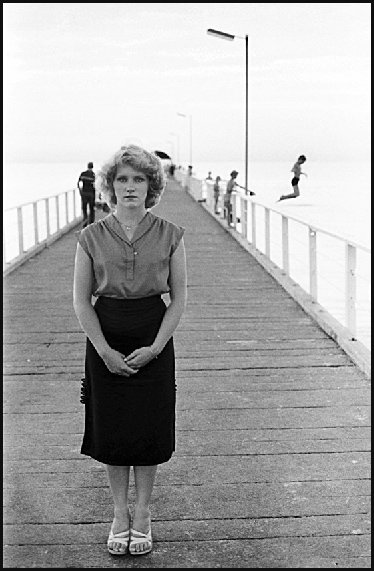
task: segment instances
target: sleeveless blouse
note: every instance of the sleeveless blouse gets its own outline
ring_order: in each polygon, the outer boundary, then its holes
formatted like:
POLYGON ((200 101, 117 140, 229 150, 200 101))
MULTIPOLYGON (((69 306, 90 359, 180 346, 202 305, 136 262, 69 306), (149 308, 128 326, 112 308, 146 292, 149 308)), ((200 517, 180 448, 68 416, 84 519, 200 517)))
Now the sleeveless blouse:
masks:
POLYGON ((148 211, 136 228, 133 237, 129 240, 116 216, 112 213, 100 220, 89 225, 80 231, 78 242, 91 260, 94 278, 92 295, 98 297, 102 296, 120 299, 135 299, 164 294, 170 291, 169 277, 170 271, 170 259, 177 248, 186 229, 157 216, 148 211))

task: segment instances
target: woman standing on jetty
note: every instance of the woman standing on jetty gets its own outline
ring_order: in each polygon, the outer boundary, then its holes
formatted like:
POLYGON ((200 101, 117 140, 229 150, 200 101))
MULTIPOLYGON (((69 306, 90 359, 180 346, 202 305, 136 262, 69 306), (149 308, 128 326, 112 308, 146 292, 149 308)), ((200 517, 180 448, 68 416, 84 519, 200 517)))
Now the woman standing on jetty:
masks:
POLYGON ((134 555, 141 555, 152 551, 152 539, 149 507, 158 464, 169 461, 175 448, 175 362, 172 336, 180 320, 186 305, 186 264, 183 240, 184 229, 151 213, 150 209, 158 203, 165 186, 165 177, 161 162, 154 154, 134 145, 121 148, 97 175, 96 187, 114 211, 81 231, 76 253, 74 283, 74 310, 87 337, 84 381, 81 401, 85 403, 85 429, 81 452, 105 464, 114 502, 114 518, 107 543, 110 554, 123 555, 127 550, 134 555), (134 471, 136 502, 132 518, 127 504, 131 465, 134 471), (170 303, 166 305, 160 296, 170 293, 170 303), (98 299, 92 306, 91 295, 98 299))

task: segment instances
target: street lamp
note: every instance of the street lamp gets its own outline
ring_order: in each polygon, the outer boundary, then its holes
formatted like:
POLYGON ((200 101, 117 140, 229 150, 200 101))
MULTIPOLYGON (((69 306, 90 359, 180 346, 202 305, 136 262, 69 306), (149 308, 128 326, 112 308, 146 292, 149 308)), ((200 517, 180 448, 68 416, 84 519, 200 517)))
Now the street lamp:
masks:
POLYGON ((177 133, 171 132, 169 134, 176 137, 177 145, 177 164, 179 165, 179 135, 177 133))
POLYGON ((174 141, 170 140, 165 141, 169 144, 170 144, 171 150, 172 148, 171 154, 172 152, 172 159, 174 162, 175 158, 175 146, 174 141))
POLYGON ((179 135, 178 133, 170 132, 169 134, 174 137, 176 137, 177 149, 177 162, 179 165, 180 157, 180 152, 179 150, 180 146, 179 135))
POLYGON ((192 115, 188 115, 178 112, 177 111, 177 115, 185 118, 189 117, 190 138, 190 165, 192 165, 192 115))
MULTIPOLYGON (((235 37, 242 39, 245 39, 246 66, 246 89, 245 104, 246 108, 245 127, 245 193, 248 194, 248 35, 245 35, 245 37, 230 34, 220 31, 209 28, 206 34, 230 41, 233 41, 235 37)), ((252 192, 249 193, 252 194, 252 192)))

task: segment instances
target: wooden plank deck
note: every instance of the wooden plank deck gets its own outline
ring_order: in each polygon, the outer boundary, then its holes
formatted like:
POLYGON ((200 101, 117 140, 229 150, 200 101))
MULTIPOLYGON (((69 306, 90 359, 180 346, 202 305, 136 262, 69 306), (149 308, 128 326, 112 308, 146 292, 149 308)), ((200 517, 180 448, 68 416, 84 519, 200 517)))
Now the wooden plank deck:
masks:
POLYGON ((85 339, 72 309, 72 282, 76 235, 71 232, 4 279, 4 567, 78 568, 137 567, 215 568, 370 567, 369 380, 328 336, 233 238, 173 182, 155 212, 185 227, 188 262, 188 308, 175 335, 177 363, 177 451, 170 462, 160 466, 154 494, 153 513, 154 552, 142 558, 109 556, 105 544, 113 514, 104 466, 79 454, 83 425, 83 406, 79 403, 85 339))

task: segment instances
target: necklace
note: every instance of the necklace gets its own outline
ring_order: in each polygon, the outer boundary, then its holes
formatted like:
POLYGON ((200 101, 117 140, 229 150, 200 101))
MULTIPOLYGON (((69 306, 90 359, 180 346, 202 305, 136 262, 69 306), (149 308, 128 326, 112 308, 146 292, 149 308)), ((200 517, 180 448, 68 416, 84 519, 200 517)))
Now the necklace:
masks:
POLYGON ((134 223, 130 225, 126 224, 123 222, 122 222, 117 218, 118 221, 125 230, 129 231, 136 227, 144 217, 144 215, 139 221, 134 223))

